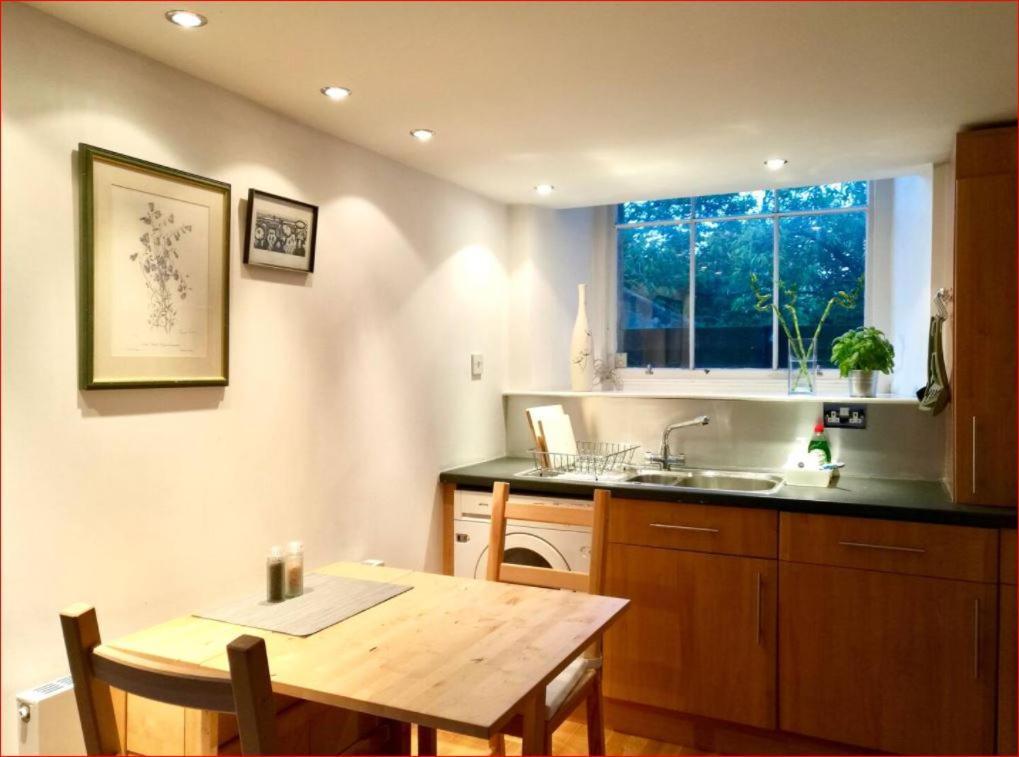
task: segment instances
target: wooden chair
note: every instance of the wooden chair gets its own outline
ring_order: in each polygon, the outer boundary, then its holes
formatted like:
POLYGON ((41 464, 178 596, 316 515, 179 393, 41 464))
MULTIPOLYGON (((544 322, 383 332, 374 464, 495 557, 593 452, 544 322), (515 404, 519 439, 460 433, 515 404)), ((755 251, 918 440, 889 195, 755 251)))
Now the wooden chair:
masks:
POLYGON ((242 754, 277 754, 277 741, 274 703, 264 640, 250 635, 239 636, 227 646, 230 673, 215 675, 185 673, 160 663, 101 645, 96 613, 92 606, 78 604, 63 610, 60 617, 86 749, 89 755, 115 755, 124 753, 120 741, 110 691, 111 686, 142 697, 178 706, 236 714, 242 754))
MULTIPOLYGON (((494 484, 488 559, 486 576, 488 580, 601 594, 604 584, 605 542, 610 494, 607 490, 595 490, 593 508, 550 505, 542 503, 509 504, 509 485, 503 482, 494 484), (590 572, 585 574, 548 568, 516 565, 504 562, 506 524, 509 519, 522 521, 591 527, 592 533, 590 572)), ((581 703, 586 703, 589 755, 605 755, 602 694, 601 645, 600 639, 585 651, 548 684, 546 694, 545 754, 551 754, 552 734, 581 703)), ((505 754, 505 739, 501 734, 491 740, 492 754, 505 754)))

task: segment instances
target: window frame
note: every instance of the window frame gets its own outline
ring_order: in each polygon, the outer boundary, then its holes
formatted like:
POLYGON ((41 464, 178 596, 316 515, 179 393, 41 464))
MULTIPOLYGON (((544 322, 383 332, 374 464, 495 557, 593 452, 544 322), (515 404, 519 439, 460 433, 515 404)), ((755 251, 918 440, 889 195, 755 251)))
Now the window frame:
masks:
MULTIPOLYGON (((787 369, 780 365, 779 344, 779 325, 777 317, 772 312, 772 368, 695 368, 696 296, 696 256, 697 224, 762 219, 772 220, 772 295, 778 297, 780 229, 780 221, 784 218, 864 212, 865 218, 864 284, 863 303, 864 324, 872 323, 871 274, 872 270, 875 192, 875 181, 867 180, 867 204, 862 206, 813 210, 778 211, 778 192, 788 187, 770 188, 775 194, 775 210, 771 212, 700 218, 696 216, 697 196, 691 196, 691 218, 625 223, 618 223, 619 204, 609 206, 610 241, 606 264, 606 317, 606 341, 609 353, 617 353, 619 335, 618 318, 622 284, 619 275, 619 230, 673 226, 689 226, 689 295, 690 303, 689 364, 685 367, 653 366, 653 372, 649 374, 646 367, 632 365, 620 370, 621 377, 628 380, 641 379, 677 380, 694 378, 729 381, 741 379, 783 379, 787 369)), ((820 368, 820 376, 830 369, 820 368)))

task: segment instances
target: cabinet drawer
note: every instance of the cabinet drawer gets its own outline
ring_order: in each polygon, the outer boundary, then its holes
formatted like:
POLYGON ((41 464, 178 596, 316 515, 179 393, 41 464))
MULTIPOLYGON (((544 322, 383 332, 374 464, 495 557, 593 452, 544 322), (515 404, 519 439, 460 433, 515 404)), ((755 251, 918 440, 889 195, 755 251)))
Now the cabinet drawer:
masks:
POLYGON ((775 558, 777 550, 777 512, 765 510, 613 498, 610 505, 608 536, 609 542, 768 558, 775 558))
POLYGON ((781 513, 779 558, 788 561, 984 582, 997 581, 997 531, 990 529, 808 514, 781 513))

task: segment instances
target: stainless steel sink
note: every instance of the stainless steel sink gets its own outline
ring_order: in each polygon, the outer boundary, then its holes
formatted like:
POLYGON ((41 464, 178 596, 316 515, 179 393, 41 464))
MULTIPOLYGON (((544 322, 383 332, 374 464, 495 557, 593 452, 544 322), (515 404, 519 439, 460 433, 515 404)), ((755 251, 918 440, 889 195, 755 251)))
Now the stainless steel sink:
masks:
POLYGON ((740 492, 750 492, 768 494, 776 492, 783 485, 783 477, 776 475, 750 472, 703 470, 687 470, 683 471, 664 471, 640 472, 625 479, 625 483, 676 487, 681 489, 740 492))

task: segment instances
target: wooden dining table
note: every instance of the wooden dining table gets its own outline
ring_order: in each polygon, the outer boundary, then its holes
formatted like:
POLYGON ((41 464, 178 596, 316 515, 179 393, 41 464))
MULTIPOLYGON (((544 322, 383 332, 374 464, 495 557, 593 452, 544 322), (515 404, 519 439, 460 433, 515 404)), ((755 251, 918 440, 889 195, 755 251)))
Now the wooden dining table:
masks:
POLYGON ((273 692, 396 721, 485 738, 502 732, 510 721, 520 716, 524 754, 542 754, 546 685, 609 627, 629 603, 623 599, 448 576, 403 569, 342 562, 317 569, 316 573, 407 585, 412 589, 309 636, 299 637, 188 615, 106 642, 104 646, 182 668, 228 671, 226 644, 241 634, 254 634, 266 640, 273 692))

